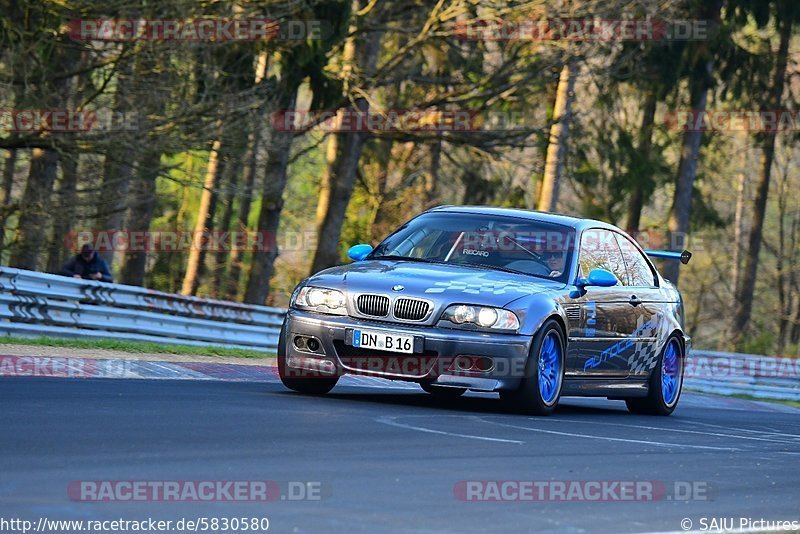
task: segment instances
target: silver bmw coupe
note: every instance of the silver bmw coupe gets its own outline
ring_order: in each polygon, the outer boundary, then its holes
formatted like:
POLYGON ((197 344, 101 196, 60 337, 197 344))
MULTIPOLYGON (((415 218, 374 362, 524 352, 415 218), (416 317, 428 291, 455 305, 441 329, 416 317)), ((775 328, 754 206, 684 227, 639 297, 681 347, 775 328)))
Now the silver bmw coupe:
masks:
POLYGON ((615 226, 600 221, 547 213, 489 207, 445 206, 428 210, 403 224, 374 248, 367 244, 355 245, 347 251, 352 263, 323 270, 302 281, 294 291, 279 339, 278 360, 280 379, 290 389, 309 394, 327 394, 343 374, 360 374, 419 383, 423 390, 441 397, 456 397, 468 390, 498 393, 512 410, 534 415, 550 415, 562 396, 595 396, 624 400, 631 412, 667 416, 676 408, 681 392, 684 362, 691 341, 685 332, 681 296, 675 286, 661 276, 648 256, 688 262, 690 252, 644 251, 631 237, 615 226))

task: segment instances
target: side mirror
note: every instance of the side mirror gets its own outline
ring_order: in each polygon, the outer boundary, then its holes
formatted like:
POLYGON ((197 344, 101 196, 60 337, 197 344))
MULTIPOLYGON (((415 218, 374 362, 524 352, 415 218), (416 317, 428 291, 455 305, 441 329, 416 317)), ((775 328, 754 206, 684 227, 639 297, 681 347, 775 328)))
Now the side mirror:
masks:
POLYGON ((347 254, 349 258, 355 261, 361 261, 368 255, 372 252, 373 248, 370 244, 359 244, 353 246, 348 249, 347 254))
POLYGON ((619 282, 618 278, 610 271, 603 269, 593 269, 586 278, 579 279, 577 285, 580 287, 590 286, 605 287, 611 287, 617 285, 619 282))

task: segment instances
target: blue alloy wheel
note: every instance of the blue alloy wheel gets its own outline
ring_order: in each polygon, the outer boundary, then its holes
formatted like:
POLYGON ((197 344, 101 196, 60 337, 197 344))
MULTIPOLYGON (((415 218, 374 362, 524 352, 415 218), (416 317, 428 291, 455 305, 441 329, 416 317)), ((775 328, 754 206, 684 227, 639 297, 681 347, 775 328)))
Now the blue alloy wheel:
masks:
POLYGON ((661 372, 661 387, 663 400, 665 404, 670 405, 675 401, 678 393, 680 383, 679 350, 678 341, 673 338, 666 347, 662 361, 661 372))
POLYGON ((538 366, 538 381, 539 391, 542 401, 546 404, 551 404, 557 396, 560 388, 561 370, 561 344, 556 332, 550 331, 543 341, 539 355, 538 366))

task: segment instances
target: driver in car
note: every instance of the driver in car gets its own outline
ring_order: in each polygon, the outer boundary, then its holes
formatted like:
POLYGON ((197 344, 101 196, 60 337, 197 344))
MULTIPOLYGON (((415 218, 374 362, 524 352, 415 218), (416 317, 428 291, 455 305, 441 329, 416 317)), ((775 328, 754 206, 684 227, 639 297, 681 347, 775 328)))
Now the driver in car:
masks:
POLYGON ((548 276, 551 277, 560 277, 564 270, 564 255, 562 252, 552 251, 546 251, 541 254, 544 261, 551 270, 548 276))

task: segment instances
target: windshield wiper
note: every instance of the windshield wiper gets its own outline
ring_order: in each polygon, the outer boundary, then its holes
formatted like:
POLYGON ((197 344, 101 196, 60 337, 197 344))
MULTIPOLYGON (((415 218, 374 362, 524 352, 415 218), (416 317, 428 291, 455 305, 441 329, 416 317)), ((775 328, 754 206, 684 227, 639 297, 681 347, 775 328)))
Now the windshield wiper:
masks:
POLYGON ((429 259, 423 258, 411 257, 399 255, 382 255, 378 256, 372 256, 367 259, 374 260, 381 260, 385 259, 390 260, 402 260, 415 262, 432 263, 441 263, 440 261, 429 259))
POLYGON ((529 273, 508 268, 504 267, 486 264, 478 263, 459 263, 461 264, 454 264, 460 266, 474 267, 483 269, 496 270, 513 274, 517 274, 529 276, 533 276, 539 278, 545 278, 550 279, 550 277, 529 273))
POLYGON ((447 265, 471 267, 489 270, 496 270, 512 274, 517 274, 527 276, 532 276, 537 278, 552 279, 549 276, 533 274, 504 267, 479 263, 456 263, 424 258, 409 257, 400 255, 383 255, 366 258, 372 260, 402 260, 414 262, 430 263, 434 263, 447 265))

